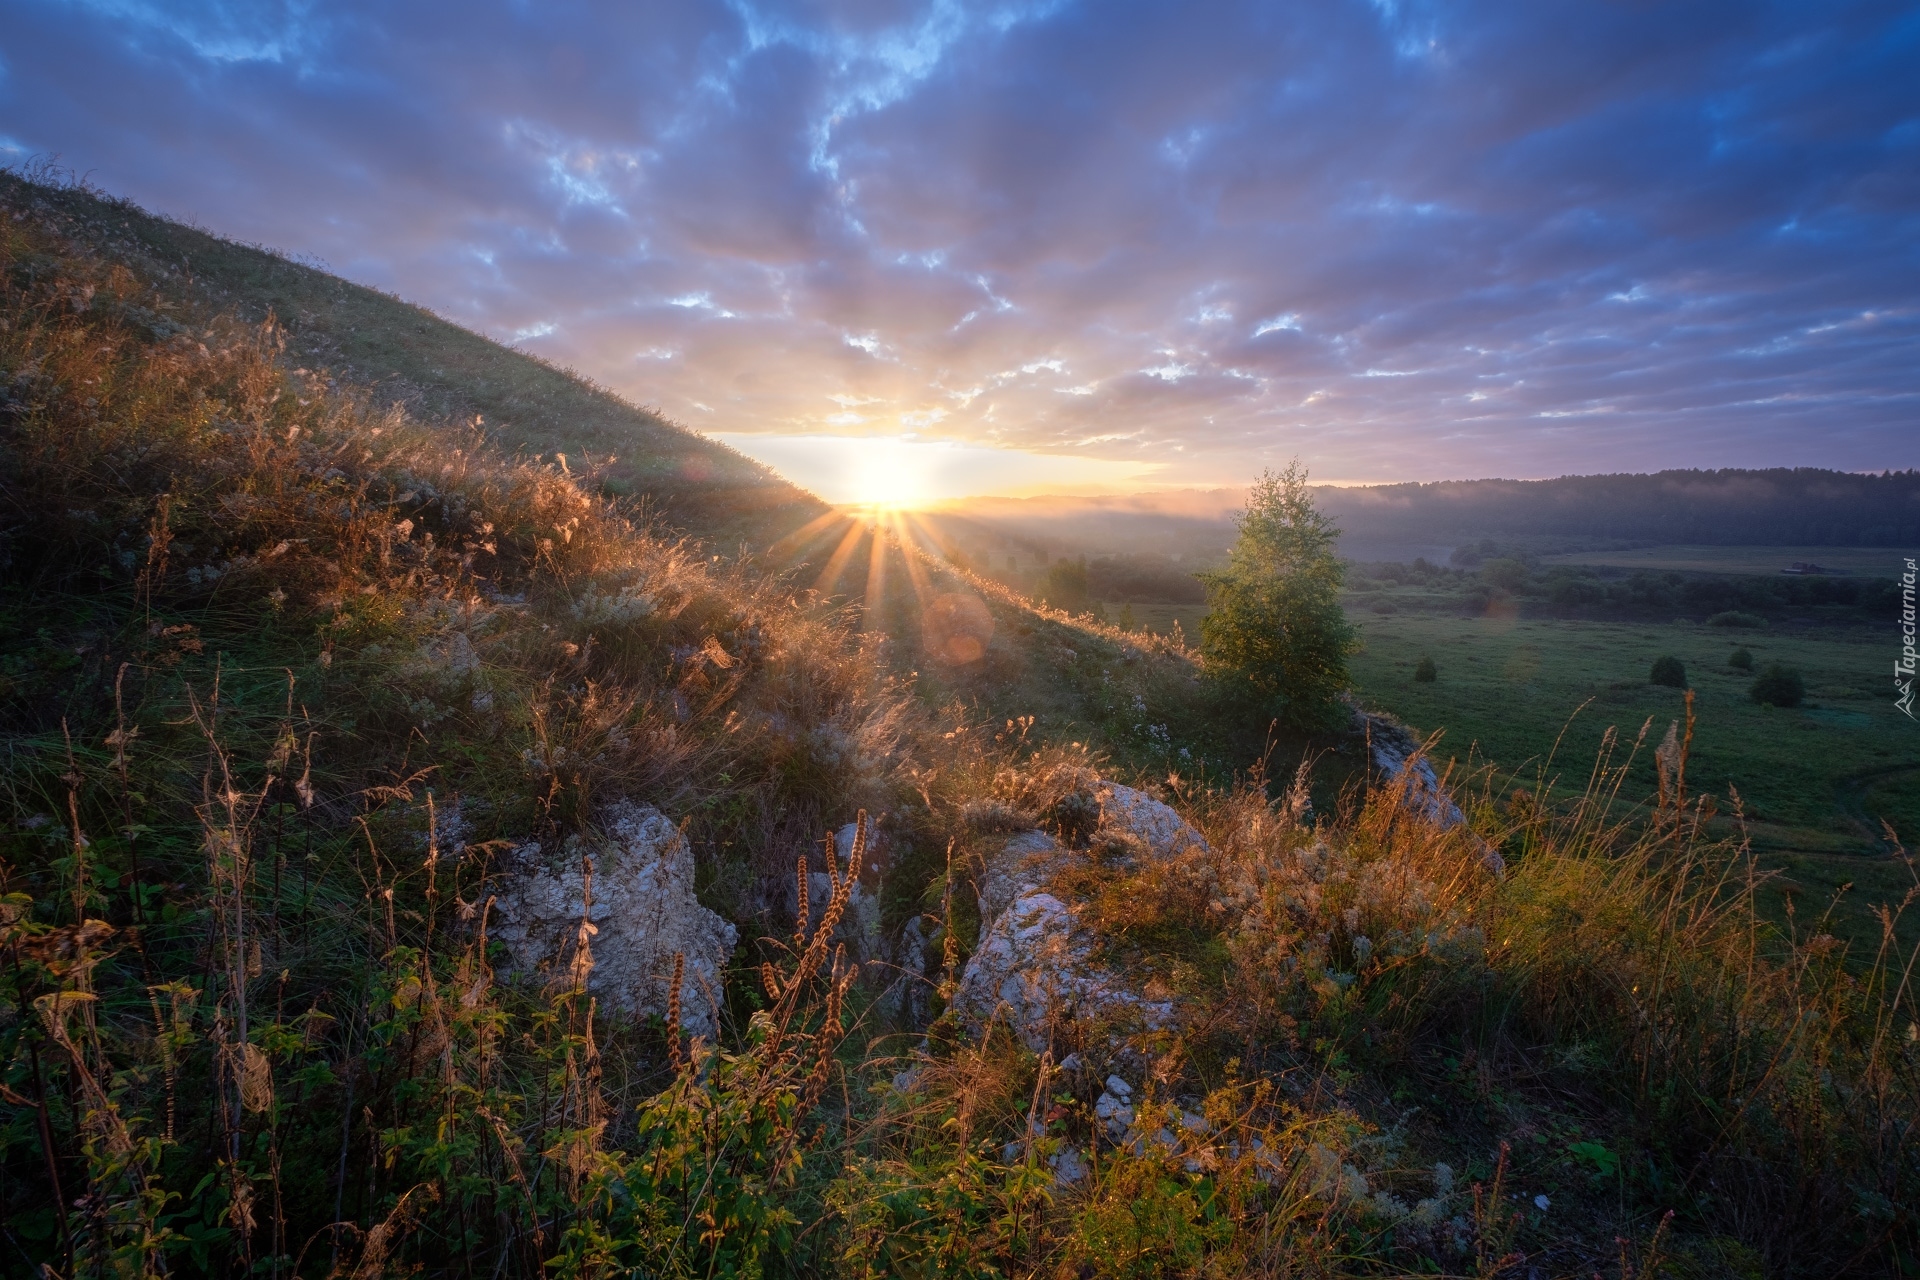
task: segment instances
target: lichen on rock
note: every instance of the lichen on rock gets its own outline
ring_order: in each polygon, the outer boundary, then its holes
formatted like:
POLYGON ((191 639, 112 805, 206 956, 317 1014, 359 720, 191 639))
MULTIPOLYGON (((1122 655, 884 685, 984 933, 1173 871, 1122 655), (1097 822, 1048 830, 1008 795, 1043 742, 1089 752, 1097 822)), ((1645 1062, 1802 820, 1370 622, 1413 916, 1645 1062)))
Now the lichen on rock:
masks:
POLYGON ((670 820, 651 807, 621 800, 603 814, 601 838, 573 837, 560 867, 549 866, 538 843, 515 846, 506 857, 507 882, 496 902, 489 933, 506 946, 512 958, 511 974, 569 982, 576 968, 585 969, 587 990, 598 998, 601 1007, 635 1016, 667 1015, 675 953, 685 956, 680 1000, 682 1025, 691 1034, 713 1036, 722 999, 724 967, 736 944, 736 927, 698 903, 693 890, 695 862, 683 836, 670 820), (583 916, 589 927, 587 957, 577 950, 583 916))

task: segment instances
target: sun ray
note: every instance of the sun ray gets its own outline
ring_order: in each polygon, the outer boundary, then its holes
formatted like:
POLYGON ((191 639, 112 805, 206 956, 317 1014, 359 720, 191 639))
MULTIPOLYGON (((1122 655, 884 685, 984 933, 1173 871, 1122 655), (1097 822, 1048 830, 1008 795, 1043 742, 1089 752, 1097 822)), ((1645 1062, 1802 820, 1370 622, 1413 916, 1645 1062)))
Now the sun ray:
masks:
POLYGON ((836 587, 861 538, 867 531, 866 523, 854 520, 814 584, 814 590, 830 595, 836 587))
POLYGON ((889 512, 888 523, 900 548, 903 561, 911 584, 920 606, 923 610, 930 605, 935 595, 931 580, 925 565, 916 553, 919 548, 906 522, 898 512, 889 512))
POLYGON ((820 515, 805 525, 774 542, 767 550, 770 557, 802 558, 817 540, 838 522, 849 518, 844 511, 833 509, 820 515))
POLYGON ((886 573, 889 545, 877 529, 871 543, 861 625, 862 631, 884 629, 881 614, 886 586, 886 573))

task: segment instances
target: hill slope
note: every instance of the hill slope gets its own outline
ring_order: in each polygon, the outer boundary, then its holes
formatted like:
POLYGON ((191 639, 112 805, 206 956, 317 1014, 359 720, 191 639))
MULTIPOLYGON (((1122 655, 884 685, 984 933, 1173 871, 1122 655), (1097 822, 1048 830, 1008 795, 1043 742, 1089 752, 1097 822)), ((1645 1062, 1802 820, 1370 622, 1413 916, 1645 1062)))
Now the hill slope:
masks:
POLYGON ((225 313, 258 324, 271 316, 286 336, 286 363, 326 371, 344 385, 366 388, 378 402, 402 405, 424 422, 482 417, 489 436, 509 451, 618 459, 602 471, 611 491, 645 497, 668 524, 727 550, 740 540, 761 547, 823 511, 824 505, 761 464, 639 408, 574 373, 477 335, 420 307, 296 262, 265 248, 237 244, 80 187, 36 185, 0 170, 0 197, 88 253, 166 285, 160 312, 175 323, 201 326, 225 313))

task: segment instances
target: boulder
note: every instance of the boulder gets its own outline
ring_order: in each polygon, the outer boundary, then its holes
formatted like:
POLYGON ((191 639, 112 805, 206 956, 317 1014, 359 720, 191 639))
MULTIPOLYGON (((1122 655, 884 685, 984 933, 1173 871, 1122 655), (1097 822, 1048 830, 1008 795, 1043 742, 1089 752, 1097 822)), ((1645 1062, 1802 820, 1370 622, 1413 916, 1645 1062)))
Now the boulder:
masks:
POLYGON ((1027 1047, 1038 1053, 1050 1046, 1057 1024, 1086 1020, 1135 1022, 1153 1029, 1168 1024, 1174 1012, 1170 1001, 1150 1000, 1132 991, 1126 979, 1092 960, 1092 941, 1077 928, 1068 906, 1050 893, 1035 889, 1018 895, 997 917, 969 960, 951 1004, 964 1023, 977 1031, 1002 1016, 1027 1047))
POLYGON ((1210 852, 1206 839, 1169 806, 1136 789, 1113 783, 1098 782, 1093 791, 1099 806, 1101 831, 1139 842, 1151 856, 1163 860, 1175 857, 1194 847, 1210 852))
MULTIPOLYGON (((1405 785, 1408 806, 1444 830, 1467 826, 1467 818, 1442 783, 1413 733, 1394 719, 1375 713, 1360 713, 1358 726, 1366 735, 1371 766, 1390 785, 1405 785)), ((1483 860, 1495 873, 1504 871, 1504 860, 1493 846, 1475 834, 1483 860)))
MULTIPOLYGON (((1045 832, 1030 831, 1014 836, 988 861, 977 887, 984 932, 961 977, 951 1005, 965 1023, 979 1030, 999 1014, 1035 1052, 1046 1047, 1061 1023, 1092 1020, 1155 1029, 1171 1024, 1175 1011, 1172 1002, 1136 992, 1125 977, 1093 960, 1093 940, 1077 925, 1076 908, 1047 889, 1053 875, 1073 859, 1090 855, 1066 848, 1045 832)), ((1098 808, 1093 840, 1106 857, 1171 859, 1193 849, 1209 849, 1203 836, 1170 807, 1136 789, 1096 779, 1090 787, 1091 803, 1098 808)))
POLYGON ((675 954, 684 955, 680 1021, 687 1032, 711 1037, 716 1030, 724 968, 737 940, 735 926, 698 904, 694 894, 694 859, 680 831, 659 810, 622 800, 604 813, 601 838, 570 838, 560 867, 550 866, 538 844, 518 845, 506 858, 507 882, 495 901, 490 935, 505 944, 512 958, 511 974, 569 980, 583 913, 592 927, 587 987, 602 1008, 640 1017, 667 1014, 675 954), (592 861, 591 903, 586 902, 585 864, 592 861))

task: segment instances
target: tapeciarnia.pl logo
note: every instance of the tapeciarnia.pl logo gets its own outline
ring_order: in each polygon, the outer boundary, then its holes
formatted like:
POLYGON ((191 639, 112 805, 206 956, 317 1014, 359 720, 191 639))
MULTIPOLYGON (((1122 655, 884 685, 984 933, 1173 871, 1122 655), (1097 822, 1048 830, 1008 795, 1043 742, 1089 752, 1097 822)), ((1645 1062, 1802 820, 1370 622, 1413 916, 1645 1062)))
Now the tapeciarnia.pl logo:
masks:
POLYGON ((1916 560, 1910 557, 1905 559, 1905 570, 1901 577, 1902 591, 1902 607, 1900 617, 1902 648, 1895 664, 1895 681, 1899 694, 1895 705, 1911 719, 1917 719, 1915 709, 1916 643, 1916 560))

